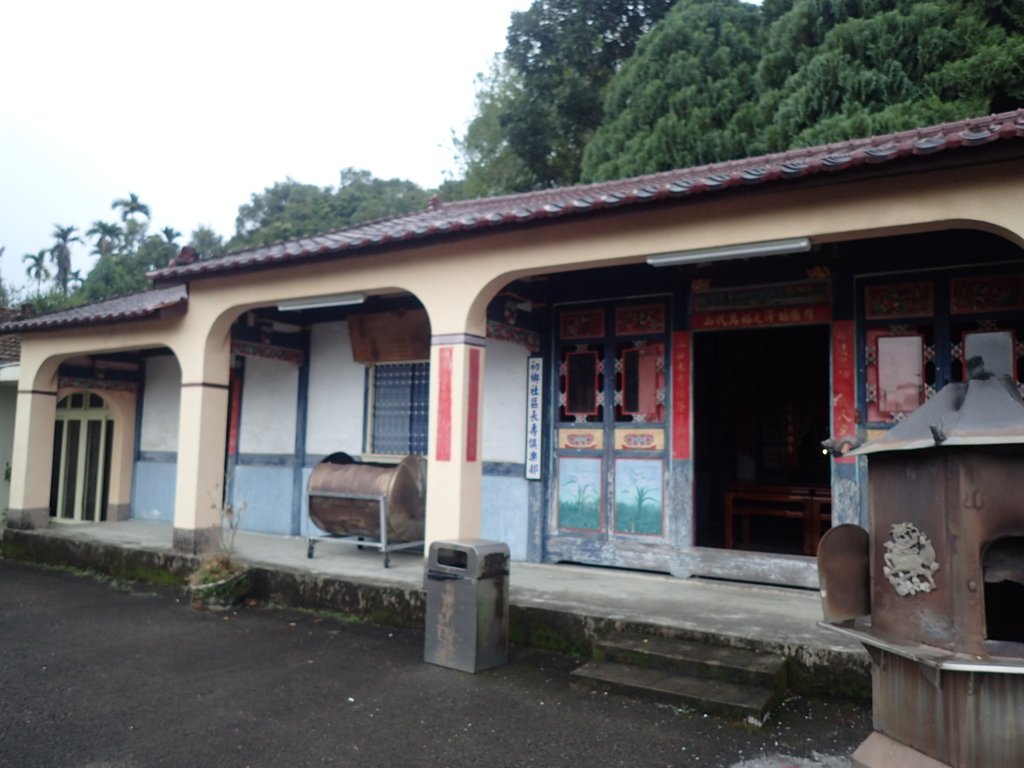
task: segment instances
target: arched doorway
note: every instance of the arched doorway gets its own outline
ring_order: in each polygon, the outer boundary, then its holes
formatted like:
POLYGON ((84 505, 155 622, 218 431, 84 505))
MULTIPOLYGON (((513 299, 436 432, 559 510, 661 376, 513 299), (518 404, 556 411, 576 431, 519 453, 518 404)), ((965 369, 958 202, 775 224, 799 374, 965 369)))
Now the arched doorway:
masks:
POLYGON ((50 502, 50 516, 55 519, 82 522, 98 522, 106 520, 114 429, 112 413, 102 398, 94 393, 80 392, 63 397, 57 405, 54 430, 54 447, 50 502))

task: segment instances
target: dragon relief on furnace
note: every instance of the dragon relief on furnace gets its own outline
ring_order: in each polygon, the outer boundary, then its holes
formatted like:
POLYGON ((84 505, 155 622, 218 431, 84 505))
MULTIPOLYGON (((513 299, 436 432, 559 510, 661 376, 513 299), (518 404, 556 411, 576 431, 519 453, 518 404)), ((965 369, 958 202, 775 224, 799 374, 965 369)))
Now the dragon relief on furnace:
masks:
POLYGON ((914 595, 922 592, 927 593, 936 589, 934 574, 939 568, 934 549, 928 537, 913 523, 905 522, 892 524, 889 538, 884 544, 885 550, 883 572, 889 582, 900 596, 914 595))

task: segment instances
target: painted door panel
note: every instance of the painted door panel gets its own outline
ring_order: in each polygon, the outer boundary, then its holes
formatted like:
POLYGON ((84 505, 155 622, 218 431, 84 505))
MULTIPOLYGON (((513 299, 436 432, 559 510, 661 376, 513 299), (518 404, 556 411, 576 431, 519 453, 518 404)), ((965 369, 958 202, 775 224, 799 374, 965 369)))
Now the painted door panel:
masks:
POLYGON ((666 544, 666 463, 668 459, 668 301, 627 302, 616 306, 570 306, 558 310, 554 366, 555 396, 554 471, 546 549, 552 558, 612 565, 627 564, 629 550, 666 544))

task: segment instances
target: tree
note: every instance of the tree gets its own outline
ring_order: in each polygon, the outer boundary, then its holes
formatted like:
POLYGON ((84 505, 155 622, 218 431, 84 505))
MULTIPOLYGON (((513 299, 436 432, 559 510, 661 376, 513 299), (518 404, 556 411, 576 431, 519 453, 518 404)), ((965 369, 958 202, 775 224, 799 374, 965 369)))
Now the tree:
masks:
POLYGON ((616 178, 704 163, 745 153, 745 137, 740 131, 730 132, 726 129, 735 114, 756 94, 755 75, 761 49, 761 12, 757 7, 738 0, 681 0, 641 43, 636 55, 613 77, 608 89, 604 121, 585 150, 582 171, 583 181, 616 178))
POLYGON ((586 150, 583 179, 594 180, 688 166, 895 131, 1012 108, 1024 102, 1024 3, 965 0, 771 0, 758 9, 728 0, 681 0, 609 84, 603 124, 586 150), (751 14, 761 14, 760 32, 752 25, 751 14))
POLYGON ((143 216, 148 220, 150 217, 150 207, 142 202, 136 193, 129 193, 128 198, 123 198, 112 201, 111 208, 115 210, 121 209, 121 218, 123 222, 127 222, 135 217, 139 215, 143 216))
POLYGON ((124 226, 124 248, 128 251, 133 252, 137 250, 145 239, 151 214, 149 206, 141 202, 137 194, 130 192, 128 197, 114 200, 111 205, 112 210, 120 209, 122 222, 124 226))
POLYGON ((673 0, 535 0, 528 10, 512 13, 504 59, 519 78, 520 87, 513 92, 509 108, 501 115, 501 123, 512 151, 520 158, 540 186, 563 185, 578 181, 583 149, 602 121, 605 87, 620 65, 632 56, 638 41, 673 6, 673 0))
MULTIPOLYGON (((17 289, 10 290, 1 278, 0 281, 0 306, 9 307, 17 295, 17 289)), ((0 262, 6 249, 6 246, 0 246, 0 262)))
POLYGON ((75 242, 82 243, 82 238, 74 234, 78 228, 74 226, 62 226, 55 224, 53 235, 55 242, 50 251, 50 255, 56 269, 55 280, 62 296, 67 297, 69 293, 69 284, 71 272, 71 258, 70 245, 75 242))
POLYGON ((113 201, 111 208, 119 211, 123 226, 96 221, 87 234, 97 237, 95 252, 100 256, 94 267, 80 282, 76 298, 80 300, 95 301, 145 290, 149 285, 148 272, 165 267, 178 253, 177 239, 181 237, 181 232, 170 226, 163 227, 158 235, 147 235, 151 210, 136 194, 130 193, 128 197, 113 201))
POLYGON ((1020 1, 1005 4, 964 0, 936 0, 927 3, 908 0, 844 0, 799 0, 770 27, 768 45, 758 73, 761 95, 752 113, 755 121, 763 126, 752 151, 772 151, 898 130, 1014 108, 1024 102, 1024 39, 1020 1))
POLYGON ((139 291, 148 284, 147 272, 166 267, 173 258, 178 254, 179 248, 173 243, 158 235, 151 235, 143 241, 134 257, 133 261, 138 275, 139 291))
POLYGON ((50 278, 50 273, 47 267, 47 263, 50 253, 49 249, 44 249, 35 254, 23 254, 22 261, 28 264, 26 271, 28 277, 36 283, 37 294, 42 294, 42 283, 50 278))
POLYGON ((110 253, 115 249, 124 233, 123 229, 115 223, 110 223, 97 220, 85 234, 87 236, 96 238, 93 254, 101 257, 110 253))
POLYGON ((223 238, 210 227, 205 225, 201 225, 192 232, 188 245, 195 250, 200 260, 204 260, 216 257, 222 255, 224 251, 224 243, 223 238))
POLYGON ((368 171, 348 168, 341 171, 341 184, 337 189, 300 183, 290 178, 251 196, 250 202, 240 206, 236 222, 236 233, 228 245, 229 249, 252 247, 288 239, 331 231, 379 218, 397 215, 424 208, 429 198, 429 194, 410 181, 396 179, 384 180, 376 178, 368 171))
POLYGON ((411 181, 394 178, 385 180, 375 177, 368 171, 349 167, 340 171, 340 182, 334 196, 330 229, 338 229, 374 220, 396 216, 425 208, 430 198, 430 194, 411 181))
POLYGON ((502 194, 517 190, 528 190, 536 184, 536 179, 510 145, 502 127, 502 116, 512 109, 513 99, 519 86, 501 57, 496 57, 487 76, 477 76, 476 116, 469 124, 462 138, 452 136, 456 155, 461 166, 462 178, 458 181, 447 182, 442 186, 441 195, 446 199, 469 199, 502 194))
POLYGON ((144 271, 129 255, 115 252, 101 257, 85 277, 78 294, 84 301, 94 302, 113 297, 133 293, 146 288, 148 284, 144 271))
POLYGON ((512 13, 505 52, 486 77, 478 78, 477 112, 461 140, 455 139, 455 149, 465 172, 465 182, 446 185, 459 197, 517 192, 577 182, 584 147, 601 122, 605 87, 620 65, 632 55, 638 40, 669 10, 674 0, 535 0, 528 10, 512 13))

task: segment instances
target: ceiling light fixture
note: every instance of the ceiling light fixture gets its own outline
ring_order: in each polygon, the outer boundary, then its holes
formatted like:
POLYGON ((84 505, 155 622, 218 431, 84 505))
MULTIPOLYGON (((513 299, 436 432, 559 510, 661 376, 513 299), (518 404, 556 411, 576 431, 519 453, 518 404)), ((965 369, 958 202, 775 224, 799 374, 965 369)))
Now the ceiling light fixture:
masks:
POLYGON ((279 302, 277 308, 281 311, 298 311, 355 305, 362 304, 366 299, 365 295, 358 293, 349 293, 288 300, 279 302))
POLYGON ((708 262, 723 260, 808 252, 811 247, 810 237, 795 238, 740 244, 729 246, 681 251, 648 256, 646 260, 650 266, 659 267, 708 262))

